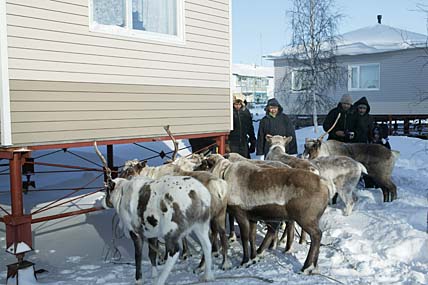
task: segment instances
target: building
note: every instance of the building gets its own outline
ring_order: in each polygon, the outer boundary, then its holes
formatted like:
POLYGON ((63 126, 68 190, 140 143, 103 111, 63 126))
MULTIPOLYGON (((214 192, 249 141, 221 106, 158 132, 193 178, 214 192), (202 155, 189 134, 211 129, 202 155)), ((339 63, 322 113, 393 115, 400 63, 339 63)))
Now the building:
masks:
POLYGON ((0 33, 1 63, 1 147, 23 147, 94 141, 107 141, 134 140, 164 136, 163 126, 169 124, 174 134, 180 136, 221 135, 229 132, 231 126, 230 103, 230 0, 211 1, 181 0, 135 1, 85 0, 40 1, 8 0, 1 2, 1 29, 0 33))
MULTIPOLYGON (((32 237, 31 224, 36 222, 32 215, 24 212, 22 190, 22 165, 27 164, 33 150, 90 146, 95 140, 100 145, 107 145, 107 159, 110 166, 113 162, 113 145, 163 140, 169 140, 164 128, 167 124, 176 139, 204 138, 209 137, 216 140, 220 152, 224 152, 226 138, 232 126, 232 117, 230 87, 231 37, 231 0, 150 0, 144 1, 122 0, 58 0, 46 1, 6 0, 0 3, 0 159, 8 160, 10 172, 11 212, 0 218, 6 225, 6 247, 8 252, 18 256, 19 266, 28 266, 23 262, 24 253, 32 249, 32 237)), ((94 207, 77 211, 42 217, 44 221, 73 215, 92 212, 94 207)), ((12 265, 7 276, 14 276, 16 266, 12 265)))
MULTIPOLYGON (((421 97, 428 96, 428 80, 427 35, 420 34, 398 29, 379 23, 375 25, 363 28, 343 34, 338 44, 336 61, 344 70, 344 80, 336 85, 327 95, 331 96, 333 102, 338 102, 343 93, 349 93, 355 101, 364 96, 368 99, 371 106, 371 114, 385 120, 411 118, 428 118, 428 100, 421 101, 421 97)), ((280 101, 289 100, 284 106, 290 109, 295 99, 299 96, 300 90, 304 84, 304 77, 300 76, 302 69, 298 64, 292 66, 287 49, 271 54, 267 58, 274 61, 275 75, 275 95, 280 101)), ((324 115, 328 109, 319 113, 324 115)), ((295 114, 299 115, 309 115, 307 114, 295 114)))
POLYGON ((254 65, 240 64, 232 64, 232 72, 231 89, 233 94, 237 93, 245 95, 248 103, 251 105, 266 104, 268 99, 273 97, 274 83, 274 71, 273 67, 267 67, 254 65))

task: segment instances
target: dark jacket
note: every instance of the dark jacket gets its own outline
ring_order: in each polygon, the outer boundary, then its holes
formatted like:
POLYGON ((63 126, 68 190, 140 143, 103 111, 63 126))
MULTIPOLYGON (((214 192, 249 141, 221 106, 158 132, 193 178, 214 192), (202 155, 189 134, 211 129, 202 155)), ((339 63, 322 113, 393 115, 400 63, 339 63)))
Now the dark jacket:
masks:
POLYGON ((355 125, 355 138, 353 142, 362 143, 369 143, 373 140, 372 139, 373 119, 369 113, 370 111, 370 106, 366 98, 367 97, 363 97, 354 103, 353 108, 355 115, 356 124, 355 125), (358 106, 361 105, 366 105, 367 109, 365 114, 361 116, 358 111, 358 106))
POLYGON ((229 146, 232 152, 238 153, 245 157, 249 158, 248 141, 255 146, 256 140, 251 114, 248 109, 244 106, 239 110, 233 109, 233 129, 230 133, 228 139, 229 146))
POLYGON ((283 114, 283 108, 275 98, 269 100, 267 105, 265 109, 266 114, 260 121, 258 134, 257 141, 257 148, 256 155, 266 155, 269 150, 269 146, 266 140, 266 134, 274 135, 289 136, 293 137, 292 141, 291 141, 286 150, 288 154, 297 154, 297 145, 296 138, 295 129, 293 124, 287 115, 283 114), (270 115, 267 106, 274 104, 278 106, 278 113, 275 118, 270 115))
POLYGON ((355 126, 356 122, 355 118, 355 114, 352 107, 346 111, 342 108, 341 103, 338 103, 337 107, 331 110, 327 115, 323 123, 323 129, 327 132, 333 125, 339 113, 341 114, 340 118, 334 128, 329 132, 328 140, 335 140, 345 142, 352 142, 351 133, 355 131, 355 126), (335 134, 336 131, 344 131, 346 135, 345 137, 340 137, 335 134))
POLYGON ((377 125, 373 128, 372 133, 372 138, 371 143, 378 144, 382 145, 389 149, 391 149, 391 148, 388 137, 387 130, 383 131, 381 126, 377 125))

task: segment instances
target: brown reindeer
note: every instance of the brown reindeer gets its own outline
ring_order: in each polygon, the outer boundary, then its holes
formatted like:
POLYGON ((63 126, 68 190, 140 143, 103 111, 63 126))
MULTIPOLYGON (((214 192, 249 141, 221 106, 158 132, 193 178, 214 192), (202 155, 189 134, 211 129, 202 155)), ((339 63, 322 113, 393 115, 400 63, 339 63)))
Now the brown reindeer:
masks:
POLYGON ((397 197, 397 189, 391 178, 391 176, 395 162, 399 155, 399 151, 392 151, 380 145, 376 144, 352 143, 344 143, 332 140, 322 141, 322 137, 318 139, 306 139, 305 144, 305 149, 303 155, 305 158, 314 159, 320 157, 325 157, 334 155, 339 156, 347 156, 363 164, 367 170, 368 176, 372 178, 376 183, 382 189, 384 202, 394 201, 397 197))
POLYGON ((228 184, 229 189, 228 208, 236 218, 240 228, 243 251, 243 264, 256 257, 255 238, 257 220, 270 221, 281 221, 286 220, 292 222, 296 221, 311 237, 311 245, 302 269, 306 273, 310 273, 317 265, 322 234, 319 225, 319 221, 326 208, 328 201, 329 188, 335 186, 326 180, 308 171, 298 169, 276 168, 261 168, 245 161, 232 163, 220 155, 211 155, 206 159, 211 172, 216 176, 225 180, 228 184), (250 243, 251 252, 248 256, 248 242, 250 243))

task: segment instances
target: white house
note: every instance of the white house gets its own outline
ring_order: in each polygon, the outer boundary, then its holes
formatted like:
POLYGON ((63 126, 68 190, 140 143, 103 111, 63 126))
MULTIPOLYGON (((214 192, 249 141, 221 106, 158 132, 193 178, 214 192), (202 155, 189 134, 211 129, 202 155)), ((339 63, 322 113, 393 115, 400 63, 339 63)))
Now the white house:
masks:
POLYGON ((274 67, 268 67, 262 66, 243 64, 232 64, 232 71, 231 90, 233 94, 243 94, 246 98, 247 102, 251 104, 265 104, 268 99, 274 97, 274 67))
MULTIPOLYGON (((327 95, 331 96, 334 102, 338 102, 343 93, 349 93, 355 101, 364 96, 368 99, 371 106, 371 114, 376 115, 380 118, 403 118, 408 115, 412 118, 428 118, 428 100, 421 101, 421 97, 428 92, 428 56, 427 35, 410 32, 379 23, 343 34, 338 44, 336 61, 343 67, 345 82, 337 84, 334 91, 327 95)), ((271 54, 266 58, 274 61, 275 77, 275 96, 280 101, 290 110, 293 103, 300 94, 299 85, 304 84, 304 77, 302 77, 302 67, 290 60, 290 48, 286 48, 280 51, 271 54), (293 78, 300 78, 300 80, 293 80, 293 78)))

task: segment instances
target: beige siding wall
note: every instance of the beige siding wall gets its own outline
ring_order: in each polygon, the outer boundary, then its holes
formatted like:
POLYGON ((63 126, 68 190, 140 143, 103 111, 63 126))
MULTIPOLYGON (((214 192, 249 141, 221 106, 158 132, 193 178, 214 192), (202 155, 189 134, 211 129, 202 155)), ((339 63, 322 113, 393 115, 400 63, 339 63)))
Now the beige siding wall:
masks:
POLYGON ((174 135, 216 132, 228 130, 230 122, 229 111, 225 106, 229 106, 229 89, 222 88, 189 87, 171 86, 103 84, 44 81, 33 81, 11 80, 11 93, 12 137, 14 144, 28 145, 95 140, 102 140, 166 136, 163 126, 170 125, 174 135))
POLYGON ((229 103, 230 38, 229 31, 229 0, 185 0, 185 44, 164 43, 141 39, 93 32, 89 31, 88 0, 31 0, 6 0, 8 32, 9 72, 11 81, 11 95, 12 137, 14 145, 83 141, 91 139, 109 139, 165 135, 162 125, 170 124, 175 134, 184 134, 229 131, 230 124, 229 103))

